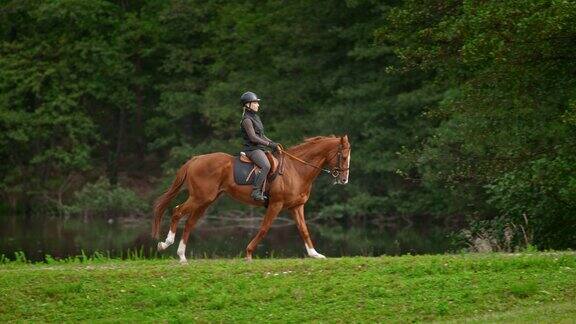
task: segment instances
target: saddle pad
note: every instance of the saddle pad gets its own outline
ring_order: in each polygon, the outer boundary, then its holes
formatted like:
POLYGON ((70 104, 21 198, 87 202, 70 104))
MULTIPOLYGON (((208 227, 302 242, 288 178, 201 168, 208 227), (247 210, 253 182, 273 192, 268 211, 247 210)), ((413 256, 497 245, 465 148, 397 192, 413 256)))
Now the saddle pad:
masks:
POLYGON ((248 163, 241 161, 239 157, 235 157, 233 164, 233 170, 235 183, 239 185, 249 185, 253 184, 256 172, 260 172, 260 169, 256 167, 253 163, 248 163))

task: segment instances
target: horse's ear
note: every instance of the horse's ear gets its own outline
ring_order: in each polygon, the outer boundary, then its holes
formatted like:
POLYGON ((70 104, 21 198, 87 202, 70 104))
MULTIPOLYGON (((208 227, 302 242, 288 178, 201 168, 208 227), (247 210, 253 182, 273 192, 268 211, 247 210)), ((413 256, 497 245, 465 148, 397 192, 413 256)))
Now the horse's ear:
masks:
POLYGON ((349 146, 350 144, 347 134, 346 134, 342 137, 341 138, 341 145, 345 145, 349 146))

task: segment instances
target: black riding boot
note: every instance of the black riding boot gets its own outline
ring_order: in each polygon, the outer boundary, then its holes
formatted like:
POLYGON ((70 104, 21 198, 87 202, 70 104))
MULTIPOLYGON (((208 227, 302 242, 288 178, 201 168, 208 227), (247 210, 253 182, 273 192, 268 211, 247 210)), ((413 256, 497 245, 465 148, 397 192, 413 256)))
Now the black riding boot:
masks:
POLYGON ((262 191, 262 187, 266 176, 268 175, 266 174, 265 174, 261 171, 259 171, 256 175, 255 177, 253 189, 251 196, 254 200, 261 201, 265 201, 267 198, 262 191))

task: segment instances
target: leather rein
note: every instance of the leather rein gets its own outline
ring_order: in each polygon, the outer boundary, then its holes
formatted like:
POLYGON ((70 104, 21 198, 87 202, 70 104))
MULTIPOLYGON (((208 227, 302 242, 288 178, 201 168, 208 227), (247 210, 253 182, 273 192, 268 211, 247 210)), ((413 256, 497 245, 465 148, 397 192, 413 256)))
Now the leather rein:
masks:
MULTIPOLYGON (((304 164, 311 166, 329 174, 336 178, 340 175, 341 172, 349 170, 349 168, 343 168, 341 165, 343 154, 343 146, 341 142, 339 145, 338 152, 336 153, 338 157, 338 161, 337 165, 330 170, 325 168, 320 167, 303 160, 298 157, 293 155, 289 153, 279 144, 279 152, 285 154, 294 159, 304 164)), ((334 157, 333 155, 329 160, 330 162, 334 157)))

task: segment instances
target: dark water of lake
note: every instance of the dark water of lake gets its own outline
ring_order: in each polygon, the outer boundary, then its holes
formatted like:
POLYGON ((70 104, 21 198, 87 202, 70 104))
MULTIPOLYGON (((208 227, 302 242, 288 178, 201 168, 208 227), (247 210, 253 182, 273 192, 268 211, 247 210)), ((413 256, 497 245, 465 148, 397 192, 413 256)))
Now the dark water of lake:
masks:
MULTIPOLYGON (((14 259, 14 252, 23 251, 29 260, 42 261, 47 254, 57 259, 80 255, 83 251, 88 256, 99 250, 114 257, 125 256, 127 250, 142 250, 146 256, 154 255, 157 242, 150 237, 151 219, 64 219, 56 217, 28 217, 17 215, 0 215, 0 253, 9 258, 14 259)), ((359 224, 346 225, 333 221, 324 223, 309 222, 308 226, 317 251, 329 257, 352 256, 365 256, 443 253, 451 248, 450 242, 447 238, 447 231, 429 224, 419 226, 408 224, 401 225, 366 222, 359 224)), ((243 257, 246 246, 257 232, 260 224, 260 217, 248 217, 239 215, 224 217, 209 216, 202 219, 191 234, 188 244, 187 256, 195 258, 243 257)), ((288 216, 279 217, 255 252, 255 257, 305 257, 304 244, 295 225, 288 216)), ((183 224, 181 221, 175 244, 161 254, 176 257, 176 251, 183 224)), ((164 240, 168 227, 168 222, 164 222, 162 238, 164 240)))

